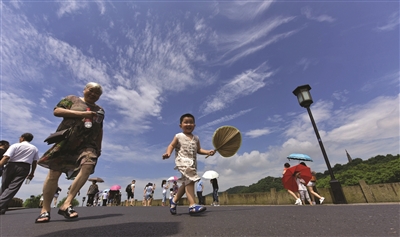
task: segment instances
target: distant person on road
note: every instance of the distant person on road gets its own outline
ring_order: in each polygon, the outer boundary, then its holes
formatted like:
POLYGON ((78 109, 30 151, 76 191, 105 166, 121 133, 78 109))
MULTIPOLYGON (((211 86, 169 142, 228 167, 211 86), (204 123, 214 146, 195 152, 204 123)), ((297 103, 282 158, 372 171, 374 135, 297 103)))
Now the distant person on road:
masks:
POLYGON ((161 186, 162 188, 162 206, 166 206, 167 192, 169 188, 169 185, 168 185, 166 180, 162 180, 161 186))
POLYGON ((196 154, 209 155, 211 156, 215 154, 215 150, 206 150, 201 148, 199 137, 192 133, 196 125, 194 116, 191 114, 185 114, 180 117, 180 123, 179 125, 182 130, 182 132, 175 135, 172 141, 167 148, 166 153, 162 154, 163 159, 169 158, 175 149, 175 167, 182 175, 180 179, 182 182, 177 194, 171 199, 170 206, 170 213, 174 215, 176 214, 177 203, 185 193, 189 202, 189 214, 197 214, 205 211, 206 207, 195 203, 194 183, 201 179, 197 174, 197 158, 196 154))
POLYGON ((87 205, 89 207, 94 205, 94 198, 97 192, 98 193, 99 191, 98 186, 96 181, 92 181, 92 183, 89 188, 87 192, 88 199, 87 202, 86 206, 87 205))
POLYGON ((179 189, 179 185, 178 187, 177 181, 174 181, 172 187, 172 197, 176 195, 179 189))
POLYGON ((133 180, 132 180, 131 184, 129 186, 128 185, 126 190, 127 194, 127 199, 130 204, 128 205, 133 206, 134 202, 134 198, 135 182, 137 181, 133 180))
POLYGON ((204 186, 203 181, 200 179, 197 183, 196 187, 196 191, 200 206, 201 205, 205 205, 205 203, 203 201, 203 197, 202 193, 203 195, 204 186))
MULTIPOLYGON (((4 140, 1 140, 0 143, 0 158, 1 160, 4 154, 8 149, 10 145, 8 141, 4 140)), ((2 175, 4 167, 2 165, 0 168, 0 178, 2 175)))
MULTIPOLYGON (((302 203, 300 198, 300 194, 298 192, 294 192, 288 189, 287 190, 287 191, 290 195, 294 197, 296 201, 295 200, 295 205, 302 205, 302 203)), ((284 169, 283 170, 282 175, 284 175, 287 169, 290 168, 290 164, 289 163, 285 163, 284 165, 284 169)))
POLYGON ((30 133, 23 133, 19 138, 19 142, 12 145, 6 150, 2 157, 0 161, 0 167, 3 167, 6 163, 7 165, 2 176, 2 183, 0 191, 0 215, 5 214, 9 203, 17 193, 22 185, 25 179, 33 180, 33 179, 39 157, 38 149, 30 143, 33 139, 33 135, 30 133))
POLYGON ((212 179, 210 181, 211 185, 212 183, 213 193, 213 203, 210 205, 215 206, 219 206, 219 204, 218 189, 219 189, 218 182, 216 178, 212 179))
POLYGON ((60 187, 58 187, 53 197, 53 208, 57 207, 57 202, 59 195, 62 190, 60 187))
POLYGON ((296 181, 298 185, 299 195, 300 193, 300 198, 302 202, 303 205, 305 205, 305 200, 307 200, 311 206, 312 205, 314 204, 311 201, 309 194, 308 194, 305 181, 301 178, 301 172, 295 172, 296 181))
POLYGON ((102 202, 102 206, 107 206, 108 198, 108 191, 103 191, 101 195, 102 202))
POLYGON ((316 184, 316 172, 314 171, 311 172, 312 176, 311 180, 308 182, 307 187, 308 190, 311 195, 310 194, 313 203, 315 206, 315 197, 319 198, 319 201, 321 205, 325 199, 325 198, 321 196, 313 190, 316 184))
POLYGON ((148 183, 145 187, 144 192, 145 199, 145 203, 144 206, 151 206, 151 201, 153 194, 154 188, 155 188, 153 184, 152 183, 148 183))
MULTIPOLYGON (((325 198, 321 196, 313 190, 316 184, 316 172, 314 171, 311 172, 312 176, 311 180, 307 183, 307 189, 310 194, 311 200, 312 200, 312 204, 314 205, 316 204, 315 199, 315 197, 319 198, 319 201, 321 205, 325 199, 325 198)), ((302 162, 299 164, 306 166, 308 166, 303 162, 302 162)))

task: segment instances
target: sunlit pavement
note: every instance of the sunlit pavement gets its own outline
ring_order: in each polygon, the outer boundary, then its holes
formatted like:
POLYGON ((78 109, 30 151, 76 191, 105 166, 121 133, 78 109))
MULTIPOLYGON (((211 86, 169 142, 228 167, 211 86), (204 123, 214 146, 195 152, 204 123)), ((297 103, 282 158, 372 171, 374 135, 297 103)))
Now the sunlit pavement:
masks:
POLYGON ((51 219, 50 223, 34 224, 35 219, 40 213, 40 209, 24 209, 9 211, 4 215, 0 215, 0 236, 123 236, 399 236, 399 204, 391 203, 390 204, 344 205, 290 206, 207 206, 207 210, 204 214, 197 216, 189 216, 188 207, 178 206, 178 214, 174 216, 169 213, 169 208, 157 206, 149 207, 77 207, 76 210, 79 214, 79 218, 75 220, 67 220, 57 214, 57 209, 52 208, 51 219))

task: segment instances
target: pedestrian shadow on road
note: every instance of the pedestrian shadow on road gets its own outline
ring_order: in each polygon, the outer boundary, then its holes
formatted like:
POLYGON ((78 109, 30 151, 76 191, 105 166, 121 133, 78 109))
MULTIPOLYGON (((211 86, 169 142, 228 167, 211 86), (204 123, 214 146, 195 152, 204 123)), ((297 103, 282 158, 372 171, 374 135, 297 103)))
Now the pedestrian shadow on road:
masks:
POLYGON ((112 217, 123 216, 123 214, 105 214, 103 215, 98 215, 82 217, 71 219, 58 219, 56 220, 52 219, 51 222, 66 222, 64 221, 70 222, 82 220, 91 220, 107 218, 112 217))
POLYGON ((111 237, 120 236, 167 236, 178 235, 179 229, 179 223, 177 222, 134 222, 135 223, 130 223, 107 225, 103 225, 94 227, 80 228, 75 229, 71 228, 40 235, 37 236, 41 237, 68 236, 113 236, 111 237))

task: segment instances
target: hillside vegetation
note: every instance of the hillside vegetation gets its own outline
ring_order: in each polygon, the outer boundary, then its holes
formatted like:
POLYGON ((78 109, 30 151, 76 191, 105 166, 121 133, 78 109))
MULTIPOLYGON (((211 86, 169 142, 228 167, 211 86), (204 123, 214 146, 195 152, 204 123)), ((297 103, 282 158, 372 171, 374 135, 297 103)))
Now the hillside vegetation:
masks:
MULTIPOLYGON (((391 155, 389 154, 385 156, 379 155, 371 158, 367 160, 363 160, 360 158, 353 159, 353 161, 343 165, 339 164, 334 165, 332 169, 336 179, 339 180, 342 186, 350 186, 357 185, 360 180, 365 180, 367 184, 376 184, 400 182, 400 155, 391 155)), ((241 193, 269 192, 271 188, 275 188, 277 191, 284 190, 282 183, 281 177, 274 177, 268 176, 249 186, 237 186, 230 188, 225 191, 230 194, 241 193)), ((330 188, 329 181, 331 180, 328 170, 323 173, 317 173, 317 188, 330 188)))

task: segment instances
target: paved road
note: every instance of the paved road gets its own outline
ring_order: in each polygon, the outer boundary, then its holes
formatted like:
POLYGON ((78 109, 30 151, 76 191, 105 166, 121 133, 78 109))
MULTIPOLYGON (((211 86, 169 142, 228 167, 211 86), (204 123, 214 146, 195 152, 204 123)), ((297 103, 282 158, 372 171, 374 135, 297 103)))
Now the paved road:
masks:
POLYGON ((78 220, 66 220, 61 216, 57 214, 57 209, 53 209, 51 223, 34 224, 34 220, 39 214, 39 209, 29 209, 10 211, 0 217, 0 236, 85 236, 219 236, 399 236, 399 204, 366 204, 362 205, 332 205, 304 206, 230 206, 208 207, 207 212, 200 216, 188 216, 187 207, 178 206, 178 215, 174 216, 170 215, 168 207, 94 207, 90 208, 84 207, 76 208, 80 216, 78 220))

